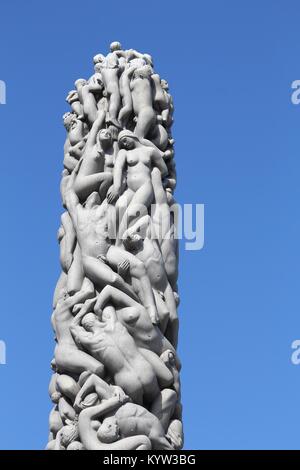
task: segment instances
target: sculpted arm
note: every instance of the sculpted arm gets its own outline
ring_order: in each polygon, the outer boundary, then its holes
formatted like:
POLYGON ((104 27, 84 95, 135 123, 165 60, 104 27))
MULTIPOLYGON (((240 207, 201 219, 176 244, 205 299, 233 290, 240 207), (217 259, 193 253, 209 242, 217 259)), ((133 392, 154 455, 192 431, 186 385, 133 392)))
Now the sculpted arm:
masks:
POLYGON ((155 149, 153 149, 152 156, 152 160, 153 166, 157 167, 160 170, 162 179, 168 175, 168 170, 166 165, 160 153, 155 149))
POLYGON ((83 428, 83 426, 86 427, 92 420, 96 420, 105 414, 109 413, 119 408, 122 404, 120 401, 118 396, 114 396, 99 405, 93 406, 84 410, 80 413, 79 420, 79 427, 83 428))
POLYGON ((68 210, 74 225, 77 226, 77 207, 80 206, 80 202, 73 188, 74 181, 76 173, 76 169, 75 169, 69 179, 65 193, 65 202, 67 210, 68 210))
POLYGON ((112 387, 99 377, 94 374, 92 374, 86 381, 78 393, 75 400, 74 405, 75 408, 81 409, 81 403, 88 394, 96 390, 98 396, 102 401, 102 399, 109 400, 112 396, 112 387))
POLYGON ((122 148, 118 153, 115 164, 114 171, 114 178, 113 185, 108 192, 107 197, 108 203, 112 203, 120 196, 121 192, 123 173, 125 168, 126 160, 126 151, 122 148))
POLYGON ((76 235, 72 221, 68 212, 64 212, 61 217, 61 221, 65 234, 65 245, 66 253, 71 254, 74 252, 76 241, 76 235))
POLYGON ((86 145, 86 149, 88 149, 92 147, 96 144, 97 139, 97 135, 99 131, 103 126, 103 125, 105 118, 105 114, 104 110, 100 109, 99 111, 98 109, 97 117, 93 124, 88 137, 86 145))
POLYGON ((142 217, 134 224, 125 231, 123 237, 125 240, 129 235, 129 237, 135 233, 141 233, 143 238, 145 236, 150 238, 151 232, 151 217, 148 215, 146 215, 142 217))
POLYGON ((116 288, 112 286, 107 285, 101 292, 98 297, 94 310, 95 314, 100 316, 104 307, 109 303, 113 303, 117 307, 128 307, 132 306, 133 307, 137 306, 140 307, 140 304, 123 292, 116 288))

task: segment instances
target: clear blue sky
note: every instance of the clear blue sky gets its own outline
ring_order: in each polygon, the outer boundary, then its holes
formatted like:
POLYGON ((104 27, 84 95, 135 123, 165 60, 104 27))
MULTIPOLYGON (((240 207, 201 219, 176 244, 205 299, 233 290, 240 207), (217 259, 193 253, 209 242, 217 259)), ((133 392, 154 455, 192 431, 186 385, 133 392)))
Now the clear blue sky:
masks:
POLYGON ((176 123, 173 130, 176 141, 178 177, 177 200, 182 203, 205 203, 205 248, 198 252, 185 252, 182 246, 180 263, 181 319, 180 352, 183 364, 182 375, 186 449, 209 449, 300 448, 299 434, 300 406, 299 402, 300 368, 290 364, 291 342, 300 337, 300 108, 291 104, 291 82, 300 78, 299 1, 253 0, 248 2, 236 0, 153 1, 63 1, 12 0, 1 3, 0 54, 0 78, 7 82, 7 104, 0 107, 1 176, 0 193, 2 223, 1 238, 1 307, 0 338, 7 342, 7 365, 0 368, 0 449, 43 449, 47 439, 48 414, 51 406, 47 391, 50 374, 49 364, 54 346, 50 324, 52 294, 60 270, 56 235, 61 211, 59 187, 65 133, 60 118, 67 109, 64 99, 76 78, 90 76, 93 54, 105 51, 112 40, 120 40, 124 46, 151 53, 160 76, 168 79, 176 107, 176 123))

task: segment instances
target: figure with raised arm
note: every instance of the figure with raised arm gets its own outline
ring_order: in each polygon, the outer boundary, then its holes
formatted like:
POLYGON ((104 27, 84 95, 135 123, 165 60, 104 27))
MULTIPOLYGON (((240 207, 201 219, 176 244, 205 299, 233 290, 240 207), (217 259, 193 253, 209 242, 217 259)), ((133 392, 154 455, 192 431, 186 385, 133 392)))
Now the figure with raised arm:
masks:
MULTIPOLYGON (((176 354, 175 350, 171 344, 164 336, 158 327, 152 324, 147 311, 142 305, 121 291, 111 286, 107 286, 99 293, 94 309, 96 315, 101 316, 103 308, 107 305, 113 305, 116 310, 117 319, 125 326, 127 330, 134 339, 137 346, 140 350, 146 349, 152 351, 159 356, 165 351, 172 350, 176 358, 176 354)), ((177 363, 180 368, 179 361, 177 362, 177 363)))
POLYGON ((123 325, 118 321, 114 307, 110 306, 106 306, 103 311, 101 316, 101 320, 91 311, 95 304, 96 299, 87 301, 76 316, 71 327, 71 331, 75 341, 101 362, 113 379, 115 384, 121 387, 130 398, 135 402, 140 404, 153 402, 156 397, 160 395, 160 388, 165 388, 171 385, 173 381, 172 375, 168 369, 156 355, 157 360, 150 356, 146 358, 137 347, 134 340, 123 325))
POLYGON ((97 438, 103 443, 117 442, 111 437, 113 437, 109 432, 111 423, 114 426, 116 419, 119 428, 119 432, 117 438, 124 438, 138 434, 147 436, 155 449, 157 445, 166 445, 165 436, 177 399, 176 393, 169 389, 163 390, 161 395, 151 407, 151 412, 146 412, 146 410, 140 406, 129 403, 129 399, 120 387, 109 385, 100 378, 92 374, 89 376, 79 392, 75 401, 75 407, 79 412, 83 409, 81 405, 82 401, 87 394, 96 391, 101 404, 90 408, 91 412, 87 410, 85 414, 85 429, 80 425, 80 431, 86 432, 87 428, 87 424, 86 418, 91 416, 97 408, 103 412, 104 419, 98 430, 97 438), (106 403, 116 403, 117 412, 113 411, 110 405, 104 412, 103 406, 106 403), (123 421, 128 420, 127 424, 123 421))
POLYGON ((112 173, 112 166, 115 158, 116 150, 116 145, 112 139, 111 132, 103 127, 105 120, 105 106, 97 112, 97 117, 90 131, 81 162, 76 171, 77 175, 74 184, 74 189, 80 200, 85 201, 90 194, 95 191, 99 192, 102 201, 105 197, 108 189, 113 182, 112 173))
POLYGON ((99 80, 92 80, 89 82, 84 79, 79 79, 75 81, 75 86, 77 90, 80 102, 82 106, 84 116, 86 119, 90 127, 92 126, 97 117, 97 112, 98 110, 97 105, 97 101, 95 96, 95 92, 101 93, 103 87, 103 83, 99 80))
POLYGON ((57 369, 62 373, 80 374, 85 371, 88 370, 100 376, 104 374, 104 368, 101 362, 82 351, 78 349, 70 331, 70 326, 72 325, 74 318, 72 312, 73 307, 77 304, 83 302, 94 295, 94 290, 88 281, 86 281, 83 290, 70 297, 66 294, 64 298, 59 300, 52 316, 52 324, 55 332, 57 344, 55 350, 55 360, 57 369))
POLYGON ((122 249, 113 245, 110 237, 112 229, 109 225, 112 219, 112 209, 106 201, 101 202, 99 193, 93 192, 88 198, 83 206, 80 201, 73 188, 74 179, 76 178, 76 171, 74 171, 69 180, 66 192, 66 205, 73 222, 81 252, 81 256, 84 273, 99 288, 103 288, 106 284, 111 285, 121 290, 136 299, 136 293, 147 309, 150 317, 153 322, 158 322, 157 312, 151 285, 147 275, 143 264, 136 257, 122 249), (128 274, 130 275, 133 288, 123 279, 128 274))
MULTIPOLYGON (((129 450, 124 444, 125 439, 129 440, 130 438, 134 444, 136 439, 138 441, 143 438, 143 443, 150 441, 153 450, 173 450, 173 448, 166 438, 164 430, 158 418, 141 406, 134 403, 128 403, 123 404, 117 397, 113 397, 102 404, 84 410, 80 413, 79 420, 79 431, 81 439, 85 446, 90 442, 94 443, 94 449, 99 449, 104 448, 97 445, 97 441, 103 445, 106 444, 106 448, 110 450, 118 449, 129 450), (93 429, 91 421, 98 419, 104 419, 99 425, 98 429, 93 429)), ((149 444, 142 450, 149 450, 149 444)))
POLYGON ((116 54, 113 46, 110 53, 106 57, 101 54, 96 55, 94 58, 94 64, 99 63, 101 72, 102 79, 109 104, 109 122, 118 128, 121 128, 120 124, 117 119, 118 115, 121 105, 121 98, 119 86, 120 64, 119 65, 118 55, 116 54))
POLYGON ((128 203, 128 207, 119 225, 118 242, 120 244, 124 233, 134 220, 145 214, 153 201, 154 194, 151 176, 151 171, 154 166, 159 169, 162 178, 166 176, 168 172, 164 161, 161 155, 155 148, 146 146, 142 144, 134 133, 125 130, 120 132, 118 139, 120 149, 115 163, 114 176, 114 185, 110 189, 108 193, 108 202, 113 202, 121 195, 123 178, 126 173, 126 180, 127 188, 123 196, 128 203))

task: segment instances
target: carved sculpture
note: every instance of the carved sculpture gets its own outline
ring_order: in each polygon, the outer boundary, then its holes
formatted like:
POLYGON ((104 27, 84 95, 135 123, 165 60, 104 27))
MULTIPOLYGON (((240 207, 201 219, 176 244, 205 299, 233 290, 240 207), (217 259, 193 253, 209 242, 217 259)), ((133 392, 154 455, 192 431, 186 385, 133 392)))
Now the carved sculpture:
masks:
POLYGON ((62 272, 54 292, 52 322, 56 344, 52 364, 53 374, 48 390, 53 404, 49 420, 50 433, 47 450, 178 450, 183 446, 182 417, 179 374, 181 365, 177 353, 179 296, 177 291, 178 255, 173 192, 177 183, 171 127, 173 120, 173 102, 166 83, 154 70, 151 56, 132 50, 123 50, 120 43, 113 42, 107 55, 97 54, 94 58, 94 72, 89 79, 79 79, 66 97, 72 111, 64 113, 63 120, 67 133, 64 149, 64 169, 62 173, 61 193, 64 209, 58 234, 62 272))

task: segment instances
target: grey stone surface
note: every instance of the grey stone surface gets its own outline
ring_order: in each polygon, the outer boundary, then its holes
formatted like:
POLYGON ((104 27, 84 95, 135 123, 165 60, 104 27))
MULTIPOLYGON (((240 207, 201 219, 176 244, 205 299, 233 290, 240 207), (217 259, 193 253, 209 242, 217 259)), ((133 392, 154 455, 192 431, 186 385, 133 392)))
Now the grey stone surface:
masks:
POLYGON ((98 54, 94 56, 94 71, 89 79, 78 79, 65 99, 72 109, 62 116, 67 135, 64 147, 64 166, 61 183, 62 204, 64 208, 58 233, 62 271, 54 293, 52 322, 56 343, 52 364, 53 374, 49 387, 49 394, 53 404, 49 420, 50 433, 47 450, 134 450, 179 449, 183 446, 182 413, 180 398, 180 361, 177 354, 179 294, 177 290, 178 254, 173 206, 175 202, 173 194, 176 184, 176 172, 174 160, 174 141, 171 134, 174 108, 168 85, 155 71, 151 56, 132 50, 123 50, 120 43, 112 42, 108 55, 98 54))

